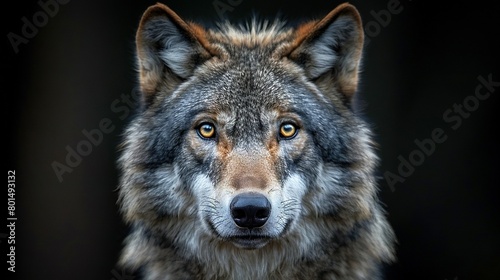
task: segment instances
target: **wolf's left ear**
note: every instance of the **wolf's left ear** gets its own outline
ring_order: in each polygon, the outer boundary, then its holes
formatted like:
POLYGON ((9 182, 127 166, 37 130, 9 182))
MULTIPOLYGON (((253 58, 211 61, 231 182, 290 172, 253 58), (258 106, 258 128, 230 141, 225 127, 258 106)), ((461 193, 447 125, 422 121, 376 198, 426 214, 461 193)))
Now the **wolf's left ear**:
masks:
POLYGON ((136 38, 140 85, 146 100, 156 93, 161 85, 165 85, 170 88, 174 88, 178 84, 192 75, 195 68, 200 64, 209 59, 213 56, 215 51, 209 44, 205 37, 205 30, 201 27, 193 23, 188 23, 181 19, 178 15, 165 5, 159 3, 148 8, 143 15, 136 36, 136 38))
POLYGON ((288 52, 288 57, 303 67, 310 79, 316 83, 321 87, 329 88, 333 85, 350 100, 356 91, 358 80, 358 72, 362 53, 363 43, 363 30, 360 16, 356 8, 349 4, 345 3, 340 5, 332 11, 322 20, 310 22, 298 27, 294 34, 296 38, 293 43, 288 52))

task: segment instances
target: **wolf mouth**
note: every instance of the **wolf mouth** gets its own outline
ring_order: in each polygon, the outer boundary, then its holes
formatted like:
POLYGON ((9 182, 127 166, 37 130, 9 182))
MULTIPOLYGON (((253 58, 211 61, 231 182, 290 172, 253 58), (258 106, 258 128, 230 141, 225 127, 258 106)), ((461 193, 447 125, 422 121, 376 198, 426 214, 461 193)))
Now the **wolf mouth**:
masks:
POLYGON ((239 235, 237 236, 233 236, 228 238, 229 242, 230 241, 238 247, 242 248, 243 249, 251 250, 260 248, 264 246, 269 242, 271 238, 270 236, 262 235, 239 235))
POLYGON ((207 221, 211 232, 223 241, 232 243, 236 246, 240 248, 249 250, 256 249, 260 248, 264 246, 272 239, 277 238, 267 234, 257 233, 253 232, 240 234, 234 233, 231 235, 222 236, 211 221, 207 221))

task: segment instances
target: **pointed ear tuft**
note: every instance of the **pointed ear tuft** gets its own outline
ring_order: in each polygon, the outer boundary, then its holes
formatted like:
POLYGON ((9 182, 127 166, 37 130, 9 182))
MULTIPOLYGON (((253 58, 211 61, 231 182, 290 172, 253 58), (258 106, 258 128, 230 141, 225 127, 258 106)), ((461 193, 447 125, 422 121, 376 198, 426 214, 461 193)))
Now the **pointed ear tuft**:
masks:
POLYGON ((296 29, 295 34, 295 39, 287 52, 287 56, 303 67, 309 78, 317 83, 322 87, 330 88, 334 86, 349 99, 353 96, 356 90, 358 81, 358 74, 363 45, 363 30, 360 15, 354 6, 345 3, 340 5, 332 11, 322 20, 310 22, 303 25, 296 29))
POLYGON ((198 65, 211 57, 215 54, 215 50, 211 48, 205 36, 205 30, 201 27, 192 23, 188 23, 183 20, 174 12, 165 5, 159 3, 148 8, 143 15, 136 35, 136 39, 140 86, 147 99, 157 91, 160 85, 165 84, 170 88, 174 87, 183 80, 189 78, 198 65))

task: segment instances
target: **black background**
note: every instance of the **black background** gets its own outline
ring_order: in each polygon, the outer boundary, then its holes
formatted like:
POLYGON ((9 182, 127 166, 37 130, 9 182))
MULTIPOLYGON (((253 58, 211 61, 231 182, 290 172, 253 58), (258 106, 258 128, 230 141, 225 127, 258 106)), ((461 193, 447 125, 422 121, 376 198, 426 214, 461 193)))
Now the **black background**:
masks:
MULTIPOLYGON (((372 124, 379 147, 380 164, 380 195, 399 240, 397 249, 398 261, 387 268, 387 279, 498 279, 500 274, 499 163, 496 113, 500 86, 489 97, 474 104, 474 98, 479 76, 500 82, 499 59, 499 8, 480 1, 456 1, 440 4, 414 0, 400 0, 402 11, 392 16, 383 27, 373 14, 387 8, 388 0, 374 1, 352 1, 358 8, 366 25, 371 22, 370 41, 365 50, 359 95, 366 119, 372 124), (391 187, 384 178, 387 171, 397 174, 401 159, 419 153, 415 141, 430 138, 434 129, 442 129, 447 139, 442 143, 435 143, 435 150, 416 164, 413 173, 391 187), (443 114, 466 100, 471 111, 459 123, 445 120, 443 114)), ((59 6, 59 11, 15 52, 7 33, 22 35, 23 16, 33 23, 33 15, 43 9, 35 0, 2 5, 2 86, 4 110, 4 171, 16 169, 16 273, 8 273, 11 279, 126 279, 115 266, 126 230, 116 208, 117 171, 115 161, 119 154, 116 147, 128 114, 111 109, 112 104, 122 105, 120 95, 130 95, 136 85, 134 49, 134 34, 142 12, 155 1, 73 1, 59 6), (101 120, 108 118, 115 130, 103 134, 102 142, 59 182, 51 165, 55 161, 65 164, 66 146, 74 148, 85 138, 81 131, 98 129, 101 120)), ((292 21, 323 16, 341 2, 335 1, 242 1, 224 15, 234 21, 248 20, 255 13, 266 19, 281 14, 292 21)), ((205 23, 217 21, 219 17, 212 1, 167 1, 168 5, 183 17, 205 23)), ((0 229, 1 269, 7 273, 7 227, 0 229)))

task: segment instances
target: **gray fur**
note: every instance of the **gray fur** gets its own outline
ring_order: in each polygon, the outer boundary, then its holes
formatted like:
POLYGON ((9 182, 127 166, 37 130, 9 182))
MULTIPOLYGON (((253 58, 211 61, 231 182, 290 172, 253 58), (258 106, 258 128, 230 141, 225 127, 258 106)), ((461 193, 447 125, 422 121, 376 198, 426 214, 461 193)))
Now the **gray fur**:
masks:
POLYGON ((199 27, 184 22, 165 6, 157 4, 145 13, 138 32, 138 61, 141 87, 145 96, 142 108, 126 130, 119 165, 122 172, 119 202, 125 221, 131 225, 132 232, 126 240, 120 263, 129 269, 141 271, 145 279, 380 279, 380 265, 393 259, 394 236, 376 196, 377 189, 374 174, 377 162, 369 129, 350 107, 352 92, 356 85, 362 42, 361 22, 354 7, 344 4, 320 22, 310 25, 310 36, 286 27, 283 23, 265 24, 254 23, 246 29, 225 24, 216 30, 200 31, 199 27), (264 226, 250 230, 238 227, 231 218, 229 203, 238 194, 248 191, 262 193, 271 202, 271 212, 264 226), (199 125, 208 122, 215 126, 215 138, 205 139, 196 132, 199 125), (286 139, 279 135, 280 124, 292 123, 299 129, 295 137, 286 139))

